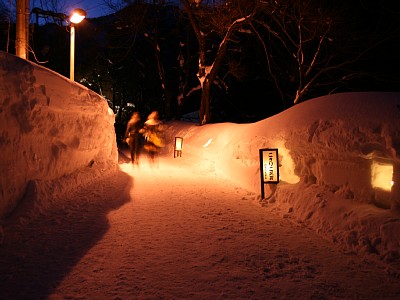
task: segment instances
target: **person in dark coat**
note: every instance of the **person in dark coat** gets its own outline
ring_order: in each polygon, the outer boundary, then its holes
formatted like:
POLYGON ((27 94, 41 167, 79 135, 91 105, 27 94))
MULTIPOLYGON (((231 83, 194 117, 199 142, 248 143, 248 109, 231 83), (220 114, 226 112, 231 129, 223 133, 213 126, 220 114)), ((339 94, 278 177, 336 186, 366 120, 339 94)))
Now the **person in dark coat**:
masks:
POLYGON ((127 126, 125 134, 125 140, 128 145, 129 145, 132 165, 133 164, 138 164, 139 162, 139 153, 140 131, 141 127, 140 120, 140 115, 138 112, 134 112, 127 124, 127 126))

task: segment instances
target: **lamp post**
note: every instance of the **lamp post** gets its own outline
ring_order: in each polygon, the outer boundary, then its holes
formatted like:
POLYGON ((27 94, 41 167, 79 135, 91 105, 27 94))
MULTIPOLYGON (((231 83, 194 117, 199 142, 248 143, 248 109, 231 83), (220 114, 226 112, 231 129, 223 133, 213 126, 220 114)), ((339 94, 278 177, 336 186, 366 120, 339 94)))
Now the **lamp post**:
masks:
POLYGON ((74 80, 74 74, 75 54, 75 24, 77 24, 81 22, 86 16, 86 11, 78 8, 79 9, 75 9, 69 19, 71 23, 70 38, 71 39, 70 46, 70 78, 73 82, 74 80))

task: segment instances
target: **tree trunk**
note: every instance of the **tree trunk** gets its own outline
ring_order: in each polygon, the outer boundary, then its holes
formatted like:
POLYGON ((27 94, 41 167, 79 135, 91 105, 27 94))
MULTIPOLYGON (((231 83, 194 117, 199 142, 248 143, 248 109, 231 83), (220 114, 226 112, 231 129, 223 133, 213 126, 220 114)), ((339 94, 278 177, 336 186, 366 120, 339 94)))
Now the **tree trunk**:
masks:
POLYGON ((200 111, 199 113, 201 125, 203 125, 209 122, 210 120, 210 104, 211 84, 211 80, 209 80, 208 76, 207 76, 203 83, 202 93, 201 98, 200 111))
POLYGON ((167 86, 167 83, 164 68, 161 61, 160 53, 158 44, 158 40, 157 38, 154 44, 155 57, 157 62, 157 66, 160 79, 162 86, 161 86, 164 96, 164 102, 165 100, 164 107, 164 114, 166 117, 170 117, 171 113, 171 108, 170 104, 171 102, 171 94, 169 90, 169 86, 167 86))
POLYGON ((28 45, 27 41, 28 31, 28 24, 27 22, 29 14, 29 1, 25 0, 17 0, 16 3, 17 7, 16 22, 16 40, 15 44, 16 50, 16 55, 23 59, 27 59, 27 53, 28 45))

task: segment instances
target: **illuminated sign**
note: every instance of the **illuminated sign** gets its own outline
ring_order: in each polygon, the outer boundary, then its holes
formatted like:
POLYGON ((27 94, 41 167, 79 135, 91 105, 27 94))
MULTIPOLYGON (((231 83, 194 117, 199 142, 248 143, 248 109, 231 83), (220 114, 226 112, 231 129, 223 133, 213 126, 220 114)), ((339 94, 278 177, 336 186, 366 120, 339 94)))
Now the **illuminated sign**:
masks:
POLYGON ((183 139, 182 137, 175 137, 174 150, 174 158, 179 156, 180 158, 182 155, 183 139))
POLYGON ((264 200, 264 184, 269 183, 279 183, 279 168, 278 149, 259 149, 260 163, 261 185, 261 195, 264 200))

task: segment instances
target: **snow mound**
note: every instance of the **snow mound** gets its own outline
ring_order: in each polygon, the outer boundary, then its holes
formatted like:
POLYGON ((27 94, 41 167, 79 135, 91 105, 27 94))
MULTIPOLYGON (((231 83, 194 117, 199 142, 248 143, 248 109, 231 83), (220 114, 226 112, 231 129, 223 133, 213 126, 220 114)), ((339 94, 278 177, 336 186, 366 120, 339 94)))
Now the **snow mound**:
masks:
MULTIPOLYGON (((73 187, 73 181, 79 181, 74 185, 78 186, 101 174, 101 170, 108 170, 117 164, 117 149, 115 140, 114 117, 109 111, 107 103, 101 96, 74 82, 56 73, 27 61, 0 51, 0 152, 2 153, 0 162, 1 170, 0 218, 10 214, 28 194, 56 194, 57 189, 61 193, 73 187), (56 186, 56 182, 63 178, 75 178, 70 184, 56 186), (84 171, 88 172, 87 176, 78 175, 84 171)), ((35 206, 41 205, 36 202, 35 206)))
POLYGON ((196 166, 207 172, 212 172, 229 178, 252 192, 259 194, 261 189, 259 148, 278 148, 280 165, 280 184, 265 184, 266 198, 259 201, 268 209, 280 213, 317 231, 321 236, 341 245, 346 251, 365 252, 376 255, 387 261, 397 260, 400 256, 400 217, 399 210, 400 204, 399 182, 395 179, 400 169, 400 93, 369 93, 365 92, 336 94, 313 99, 295 106, 277 115, 252 124, 236 124, 228 123, 197 126, 192 124, 175 122, 169 123, 167 132, 171 141, 175 135, 184 138, 184 156, 196 156, 196 166))
MULTIPOLYGON (((323 237, 341 246, 345 251, 368 254, 393 264, 400 261, 400 122, 400 93, 345 93, 316 98, 297 105, 277 115, 255 123, 247 124, 222 123, 199 126, 190 123, 173 121, 165 123, 167 146, 162 150, 164 155, 172 156, 174 136, 183 137, 183 156, 175 159, 183 167, 199 172, 228 178, 257 196, 261 191, 259 149, 276 147, 279 151, 280 184, 265 184, 265 199, 257 198, 267 211, 279 214, 314 230, 323 237)), ((112 174, 117 170, 118 156, 114 126, 114 118, 105 100, 92 91, 53 72, 19 58, 0 52, 0 130, 1 171, 0 218, 7 216, 18 207, 18 211, 39 213, 55 201, 62 202, 65 193, 96 181, 99 177, 112 174)))

